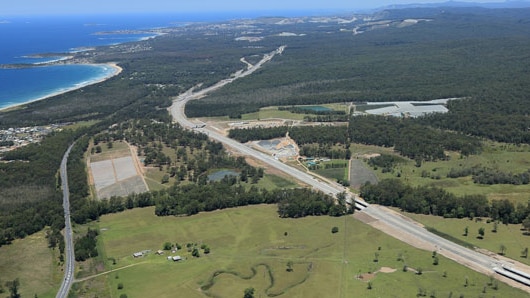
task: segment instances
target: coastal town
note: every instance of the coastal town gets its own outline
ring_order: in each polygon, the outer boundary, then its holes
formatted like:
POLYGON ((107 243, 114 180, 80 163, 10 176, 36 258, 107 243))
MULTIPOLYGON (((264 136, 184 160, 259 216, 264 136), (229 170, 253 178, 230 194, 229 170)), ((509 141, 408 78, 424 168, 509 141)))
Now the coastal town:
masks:
POLYGON ((72 124, 70 123, 62 123, 60 124, 53 124, 45 126, 21 127, 17 127, 9 128, 4 130, 0 130, 0 152, 5 152, 34 143, 37 143, 41 141, 43 137, 53 132, 61 131, 64 126, 72 124))

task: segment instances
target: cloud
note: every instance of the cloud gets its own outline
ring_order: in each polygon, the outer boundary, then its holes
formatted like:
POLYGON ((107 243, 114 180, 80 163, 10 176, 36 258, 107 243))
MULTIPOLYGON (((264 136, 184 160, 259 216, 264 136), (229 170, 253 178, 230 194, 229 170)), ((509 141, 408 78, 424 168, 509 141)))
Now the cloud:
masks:
POLYGON ((6 20, 0 20, 0 24, 7 24, 12 23, 10 21, 6 20))

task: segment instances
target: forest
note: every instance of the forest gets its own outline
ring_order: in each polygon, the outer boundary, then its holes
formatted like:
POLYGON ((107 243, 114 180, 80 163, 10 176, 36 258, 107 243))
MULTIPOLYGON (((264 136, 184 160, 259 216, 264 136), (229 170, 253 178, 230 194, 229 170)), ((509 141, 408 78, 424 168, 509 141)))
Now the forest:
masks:
POLYGON ((289 127, 285 126, 279 127, 263 128, 231 129, 229 132, 229 137, 244 143, 250 141, 270 139, 282 137, 288 135, 300 146, 300 150, 299 154, 303 156, 321 157, 325 157, 341 159, 350 159, 351 153, 347 136, 347 126, 323 125, 320 126, 297 126, 289 127))
POLYGON ((460 133, 451 132, 432 128, 428 126, 418 124, 414 119, 369 115, 365 116, 351 117, 348 128, 350 140, 357 143, 387 147, 394 147, 395 151, 411 159, 415 160, 421 164, 422 161, 433 161, 447 159, 444 150, 457 151, 464 156, 481 153, 482 147, 481 141, 478 137, 473 137, 460 133))
POLYGON ((515 185, 530 184, 530 169, 522 173, 518 173, 518 174, 503 172, 497 169, 494 169, 478 166, 466 168, 458 169, 452 168, 447 175, 448 178, 457 178, 461 177, 472 176, 473 183, 480 184, 490 185, 497 184, 511 184, 515 185))
POLYGON ((498 220, 505 224, 520 224, 525 219, 530 216, 530 201, 526 204, 519 203, 516 205, 507 199, 488 201, 485 195, 471 195, 457 196, 448 192, 441 188, 424 186, 414 187, 406 185, 399 179, 384 179, 376 185, 366 184, 361 187, 360 195, 368 202, 389 206, 397 207, 407 212, 440 216, 451 218, 478 217, 489 217, 493 220, 498 220))
POLYGON ((59 183, 57 173, 62 157, 68 146, 78 135, 71 130, 51 135, 38 144, 33 144, 4 154, 0 163, 0 213, 0 246, 6 244, 17 238, 22 238, 41 230, 47 225, 56 230, 61 230, 64 226, 62 203, 62 193, 58 187, 59 183))
POLYGON ((295 126, 291 127, 283 126, 279 127, 263 128, 231 129, 229 132, 229 137, 237 140, 243 143, 250 141, 283 137, 287 134, 300 145, 316 143, 322 145, 347 144, 346 126, 323 125, 321 126, 295 126))
POLYGON ((378 170, 376 169, 381 168, 383 173, 391 172, 394 168, 397 165, 401 163, 405 163, 406 159, 394 155, 386 154, 381 154, 381 155, 373 157, 368 160, 368 164, 374 168, 374 170, 378 170))
MULTIPOLYGON (((447 114, 436 114, 417 120, 418 124, 509 143, 530 143, 527 96, 530 91, 528 84, 530 61, 525 53, 530 44, 529 9, 509 10, 473 10, 462 8, 449 8, 443 11, 430 9, 390 10, 378 14, 379 19, 429 18, 430 22, 421 22, 413 26, 372 31, 357 35, 348 35, 344 24, 328 24, 325 31, 314 30, 309 38, 288 39, 284 54, 276 58, 256 74, 239 80, 207 97, 190 103, 186 107, 186 114, 191 117, 228 115, 236 118, 245 113, 256 112, 260 107, 375 101, 428 100, 442 98, 461 98, 449 102, 447 114)), ((437 152, 431 152, 425 158, 441 158, 437 152)), ((301 30, 295 27, 294 32, 301 30)))
MULTIPOLYGON (((530 91, 530 60, 527 54, 530 43, 530 9, 492 10, 448 8, 443 11, 428 9, 385 11, 373 17, 379 19, 429 18, 430 22, 420 22, 414 26, 380 29, 354 35, 351 30, 360 23, 330 23, 323 26, 317 23, 275 25, 256 22, 268 36, 252 46, 235 40, 243 32, 236 26, 212 31, 201 26, 181 27, 163 36, 141 42, 149 52, 124 51, 122 47, 99 48, 93 63, 117 62, 124 70, 121 74, 102 83, 29 104, 23 108, 0 112, 0 127, 5 128, 91 120, 86 127, 63 131, 48 136, 42 142, 3 154, 0 166, 0 246, 50 226, 49 243, 58 243, 57 233, 64 225, 58 169, 62 156, 70 144, 77 140, 68 165, 73 220, 78 224, 97 219, 100 215, 136 207, 155 206, 161 214, 184 214, 271 199, 280 204, 281 216, 301 216, 311 214, 343 214, 327 205, 325 196, 293 189, 292 197, 321 197, 323 201, 305 206, 298 200, 284 201, 261 190, 246 190, 237 201, 220 197, 178 201, 184 188, 191 194, 216 192, 229 194, 239 187, 241 177, 219 185, 205 181, 203 173, 210 167, 225 166, 239 167, 257 179, 260 172, 225 154, 221 145, 208 141, 205 136, 182 131, 172 123, 167 110, 173 97, 199 83, 208 86, 244 67, 239 58, 245 57, 252 61, 283 44, 287 45, 286 50, 252 75, 242 78, 204 98, 189 103, 186 107, 187 117, 222 116, 239 117, 262 107, 375 101, 426 100, 441 98, 459 98, 448 103, 449 112, 416 119, 399 119, 367 116, 350 118, 347 126, 286 127, 257 131, 233 131, 231 136, 241 141, 289 136, 299 143, 305 155, 348 157, 350 142, 392 147, 402 155, 414 159, 421 165, 421 161, 445 159, 444 150, 458 151, 463 155, 481 153, 481 138, 512 143, 530 143, 528 95, 530 91), (83 156, 91 142, 108 142, 122 139, 139 146, 149 165, 159 166, 171 176, 176 197, 170 195, 168 190, 100 201, 90 200, 83 156), (288 31, 307 34, 295 38, 276 35, 288 31), (173 149, 171 156, 160 147, 173 149)), ((365 186, 362 191, 370 200, 416 212, 454 217, 467 216, 489 216, 507 222, 519 222, 528 212, 525 207, 505 201, 486 202, 482 207, 472 202, 485 202, 481 196, 457 198, 439 189, 413 188, 393 182, 383 182, 376 186, 365 186)), ((515 181, 516 177, 496 173, 506 181, 515 181)), ((311 117, 340 117, 344 115, 315 115, 311 117)), ((385 166, 396 161, 380 160, 385 166)), ((489 183, 502 180, 480 180, 489 183)))

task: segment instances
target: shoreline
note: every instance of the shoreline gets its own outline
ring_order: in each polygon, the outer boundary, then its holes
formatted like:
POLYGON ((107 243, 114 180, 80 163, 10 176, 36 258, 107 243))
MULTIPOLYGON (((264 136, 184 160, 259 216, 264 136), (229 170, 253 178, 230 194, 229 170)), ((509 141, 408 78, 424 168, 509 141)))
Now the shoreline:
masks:
POLYGON ((108 74, 103 77, 99 77, 95 79, 58 91, 36 98, 25 101, 20 103, 16 103, 5 107, 0 107, 0 112, 5 112, 9 110, 12 110, 20 108, 25 105, 60 95, 69 92, 83 88, 87 86, 97 84, 105 81, 120 74, 123 70, 117 63, 111 62, 110 63, 98 64, 79 64, 77 65, 98 66, 107 66, 113 69, 114 71, 108 74))

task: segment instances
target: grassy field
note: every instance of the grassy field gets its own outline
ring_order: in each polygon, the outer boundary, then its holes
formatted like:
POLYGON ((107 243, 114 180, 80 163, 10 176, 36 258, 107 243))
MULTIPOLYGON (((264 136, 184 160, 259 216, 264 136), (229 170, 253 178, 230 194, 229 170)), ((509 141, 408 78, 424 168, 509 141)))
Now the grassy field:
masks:
POLYGON ((302 120, 306 114, 300 114, 292 113, 288 111, 279 111, 277 107, 266 107, 268 108, 263 108, 259 110, 259 111, 255 113, 243 114, 241 120, 252 120, 263 119, 276 118, 283 119, 298 120, 302 120))
MULTIPOLYGON (((256 184, 255 185, 258 187, 267 189, 271 190, 279 188, 291 188, 296 187, 299 185, 294 182, 285 178, 275 175, 273 175, 265 174, 263 178, 256 184)), ((253 185, 254 184, 249 184, 249 185, 253 185)))
POLYGON ((118 141, 112 143, 112 148, 108 148, 107 143, 103 142, 98 144, 101 148, 101 153, 96 153, 90 155, 91 162, 96 162, 105 160, 118 158, 128 156, 130 156, 130 150, 128 146, 125 142, 118 141))
MULTIPOLYGON (((303 120, 305 116, 315 116, 311 114, 304 114, 292 113, 289 111, 280 111, 277 106, 272 106, 268 107, 261 108, 258 112, 252 113, 242 114, 241 120, 247 121, 249 120, 268 119, 272 118, 277 119, 300 120, 303 120)), ((333 110, 342 111, 348 112, 348 107, 350 106, 340 103, 333 104, 323 104, 317 105, 329 108, 333 110)), ((215 117, 201 118, 202 121, 228 121, 230 120, 228 116, 223 117, 215 117)))
POLYGON ((494 226, 494 222, 488 223, 484 220, 478 221, 467 219, 445 219, 441 217, 404 213, 408 216, 427 226, 449 235, 458 239, 469 243, 477 247, 486 249, 497 254, 501 252, 501 245, 505 245, 505 256, 523 263, 530 265, 530 259, 521 257, 521 252, 526 248, 530 248, 530 236, 524 235, 521 230, 522 225, 518 224, 505 225, 501 223, 497 223, 497 232, 493 232, 494 226), (484 228, 485 234, 483 239, 477 238, 479 228, 484 228), (468 236, 464 236, 464 229, 468 226, 468 236))
POLYGON ((348 161, 342 160, 334 160, 336 161, 324 162, 319 165, 319 169, 312 171, 319 175, 336 180, 347 180, 348 178, 348 166, 340 168, 331 168, 325 169, 326 164, 333 164, 333 163, 338 165, 341 164, 348 163, 348 161))
POLYGON ((489 277, 477 273, 440 256, 438 265, 433 265, 432 253, 415 249, 359 222, 350 216, 338 218, 324 216, 295 219, 279 219, 274 205, 259 205, 198 214, 190 217, 155 217, 153 208, 136 209, 117 214, 103 216, 96 225, 101 229, 100 244, 105 260, 115 258, 117 263, 106 262, 107 270, 116 270, 95 278, 78 283, 75 287, 88 292, 90 283, 104 285, 109 292, 98 297, 118 297, 122 294, 132 297, 175 297, 176 292, 180 297, 241 297, 245 288, 252 287, 256 289, 255 297, 263 297, 283 293, 282 297, 412 297, 422 290, 429 295, 435 293, 436 297, 448 297, 450 291, 454 297, 477 297, 486 289, 486 296, 509 297, 528 297, 523 293, 499 282, 498 291, 487 285, 489 277), (167 241, 183 245, 187 243, 206 244, 211 250, 210 254, 195 258, 185 249, 159 256, 153 253, 167 241), (143 250, 152 250, 150 254, 142 258, 133 258, 132 253, 143 250), (166 260, 167 255, 180 255, 186 259, 180 263, 166 260), (404 265, 416 269, 422 269, 422 275, 402 271, 404 265), (392 273, 378 272, 382 267, 397 269, 392 273), (331 233, 331 227, 339 227, 339 233, 331 233), (287 271, 288 262, 292 263, 292 272, 287 271))
POLYGON ((90 120, 88 121, 81 121, 73 123, 64 127, 66 129, 72 129, 74 130, 79 128, 88 127, 94 125, 100 121, 94 120, 90 120))
MULTIPOLYGON (((508 199, 514 202, 521 202, 525 204, 529 197, 530 189, 530 185, 510 185, 506 184, 492 185, 481 185, 473 183, 471 177, 465 177, 453 179, 446 177, 451 168, 459 169, 480 166, 497 169, 504 172, 520 173, 530 169, 530 146, 526 145, 519 146, 499 143, 487 142, 483 153, 461 158, 459 154, 455 153, 449 153, 450 157, 449 161, 424 162, 420 168, 416 167, 414 161, 410 161, 404 164, 398 165, 393 172, 387 173, 382 173, 381 170, 375 171, 379 179, 390 178, 395 178, 399 172, 402 180, 411 185, 431 185, 441 187, 449 191, 458 195, 471 194, 484 194, 490 199, 508 199)), ((360 155, 370 153, 393 153, 391 148, 385 148, 355 144, 351 146, 354 155, 358 154, 360 155)))
MULTIPOLYGON (((19 292, 22 297, 34 297, 35 293, 39 297, 55 297, 57 291, 62 280, 62 271, 57 265, 58 250, 53 250, 47 247, 47 241, 45 237, 45 231, 41 231, 23 239, 17 239, 10 245, 0 247, 0 285, 4 286, 5 282, 18 278, 20 282, 19 292)), ((5 292, 2 296, 8 296, 8 289, 4 287, 5 292)))
POLYGON ((164 175, 168 174, 165 169, 162 171, 157 167, 146 167, 144 168, 145 172, 144 177, 150 191, 155 191, 159 190, 164 189, 173 184, 175 180, 171 180, 171 183, 163 184, 161 183, 164 176, 164 175))

